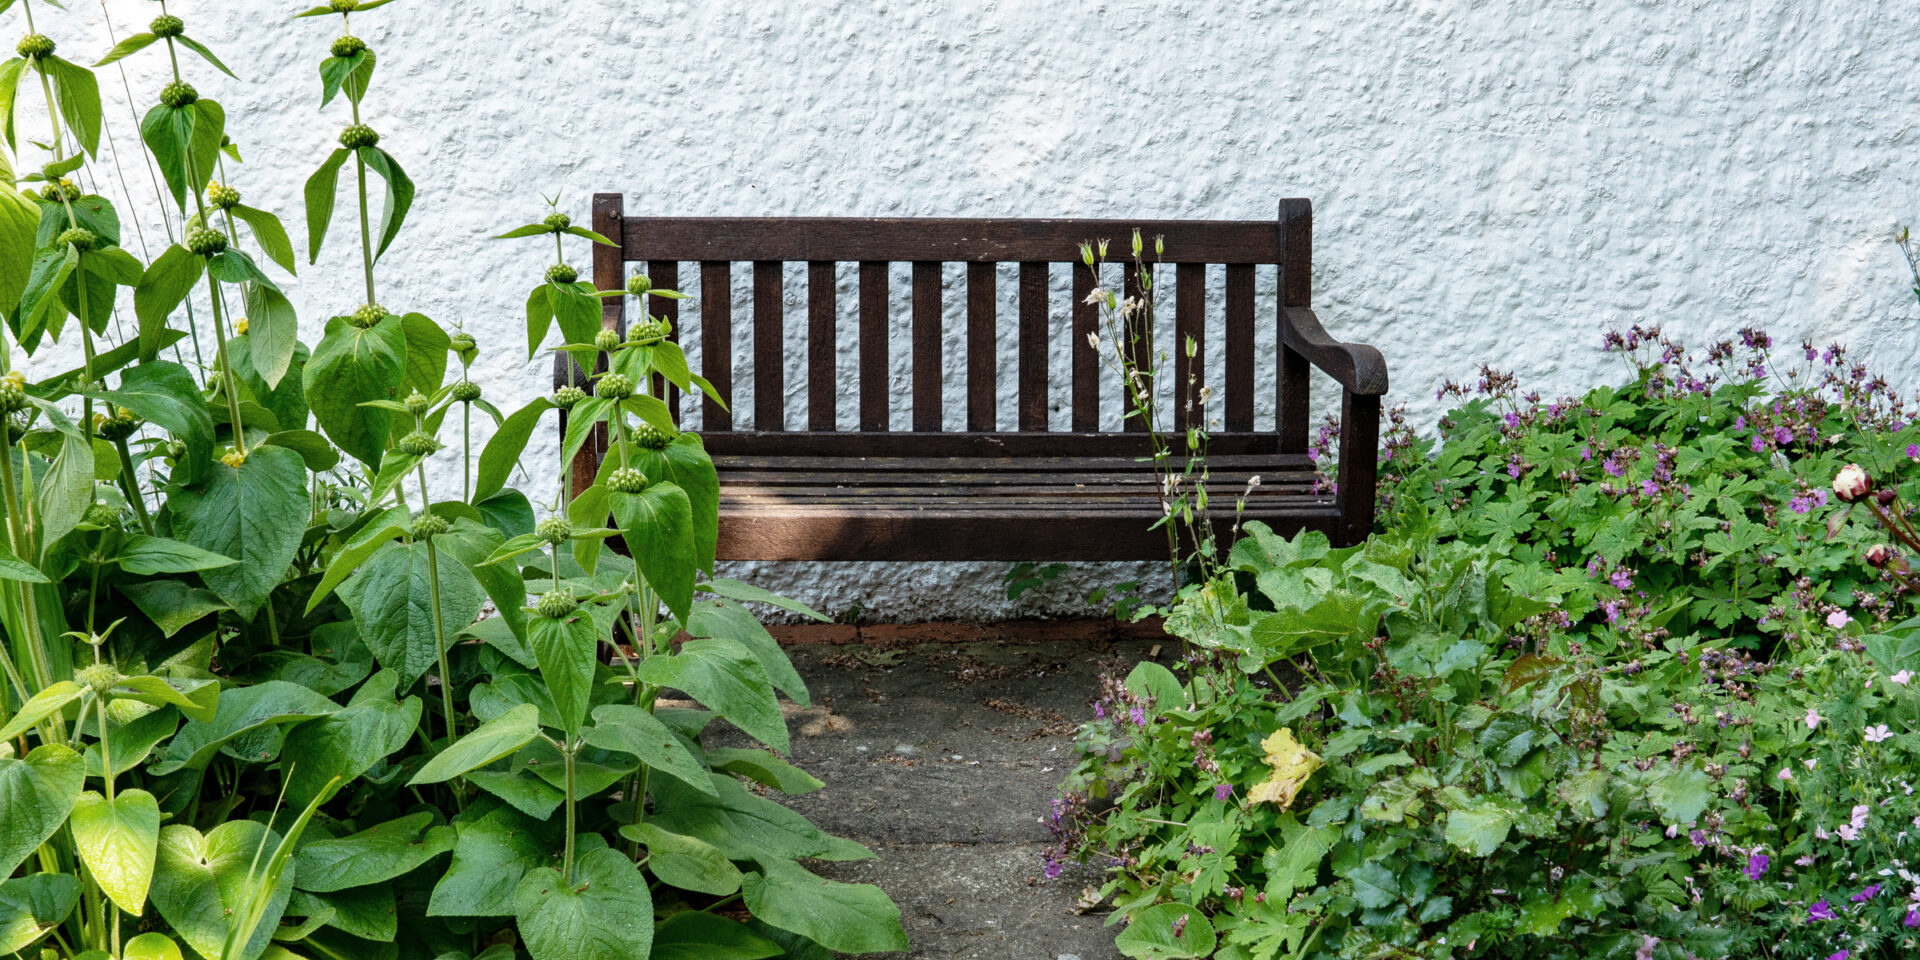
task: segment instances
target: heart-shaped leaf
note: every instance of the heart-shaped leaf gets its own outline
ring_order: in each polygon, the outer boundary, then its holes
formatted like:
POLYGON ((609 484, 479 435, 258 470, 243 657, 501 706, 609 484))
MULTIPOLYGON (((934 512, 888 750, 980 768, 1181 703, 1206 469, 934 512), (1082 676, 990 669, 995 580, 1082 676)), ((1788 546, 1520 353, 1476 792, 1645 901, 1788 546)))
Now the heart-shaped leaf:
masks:
POLYGON ((65 874, 41 873, 0 882, 0 953, 13 954, 22 951, 48 934, 71 913, 79 901, 80 883, 76 877, 65 874))
POLYGON ((92 791, 83 792, 71 815, 70 825, 79 855, 101 888, 121 909, 135 916, 142 914, 154 870, 160 826, 160 813, 156 799, 144 790, 130 789, 119 792, 112 800, 92 791))
POLYGON ((0 836, 0 876, 8 875, 64 824, 83 790, 85 765, 80 755, 62 745, 50 744, 37 747, 24 758, 0 757, 0 836))
MULTIPOLYGON (((228 937, 228 919, 246 916, 260 879, 249 874, 256 864, 266 864, 280 838, 264 824, 248 820, 227 821, 205 834, 185 824, 168 825, 161 830, 151 892, 153 905, 177 935, 202 956, 219 957, 228 937)), ((285 871, 271 893, 263 919, 238 955, 225 960, 252 960, 265 950, 292 891, 294 872, 285 871)))
POLYGON ((519 934, 534 960, 648 960, 654 932, 652 899, 645 879, 633 863, 617 850, 604 847, 581 854, 574 866, 575 877, 570 883, 557 869, 543 868, 530 871, 521 881, 515 894, 515 911, 519 934))

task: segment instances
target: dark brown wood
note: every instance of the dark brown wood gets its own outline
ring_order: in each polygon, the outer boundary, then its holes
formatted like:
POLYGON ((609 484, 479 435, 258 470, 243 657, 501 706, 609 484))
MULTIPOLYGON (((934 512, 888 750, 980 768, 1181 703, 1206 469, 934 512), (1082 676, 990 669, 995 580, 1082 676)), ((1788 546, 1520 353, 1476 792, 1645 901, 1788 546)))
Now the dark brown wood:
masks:
POLYGON ((784 265, 777 261, 756 261, 754 265, 754 425, 756 431, 779 431, 785 429, 784 336, 784 265))
POLYGON ((967 264, 967 391, 968 401, 967 428, 969 432, 988 433, 997 431, 996 393, 997 387, 996 289, 997 285, 997 264, 980 262, 967 264))
POLYGON ((886 218, 628 218, 624 259, 835 261, 937 260, 947 262, 1078 262, 1080 243, 1094 237, 1128 237, 1137 226, 1145 237, 1164 236, 1165 262, 1278 264, 1282 256, 1280 237, 1274 221, 1204 221, 886 218))
MULTIPOLYGON (((677 344, 681 342, 679 326, 680 315, 679 300, 668 297, 653 295, 646 299, 646 311, 652 316, 666 319, 669 325, 668 340, 677 344)), ((679 261, 651 261, 647 267, 649 280, 653 288, 678 292, 679 276, 679 261)), ((656 390, 656 395, 665 397, 677 425, 682 419, 682 394, 678 387, 666 386, 664 395, 656 390)), ((657 376, 656 384, 665 379, 657 376)))
MULTIPOLYGON (((1138 458, 1150 455, 1149 437, 1145 434, 1107 433, 1006 432, 992 434, 895 432, 792 432, 763 434, 742 430, 706 436, 704 445, 714 456, 923 457, 958 457, 1007 458, 1021 461, 1035 457, 1111 457, 1138 458)), ((1209 439, 1210 459, 1240 455, 1272 457, 1276 466, 1308 463, 1304 454, 1282 458, 1277 435, 1266 431, 1212 434, 1209 439)))
POLYGON ((1072 338, 1069 348, 1072 359, 1071 406, 1071 429, 1075 432, 1090 433, 1099 430, 1099 382, 1105 344, 1089 341, 1100 336, 1100 306, 1088 301, 1096 287, 1094 269, 1081 262, 1072 265, 1073 275, 1071 317, 1072 338))
POLYGON ((712 385, 716 394, 726 402, 724 406, 709 398, 705 400, 703 410, 703 432, 731 431, 732 425, 731 406, 732 402, 731 265, 729 261, 703 261, 701 265, 702 374, 712 385))
POLYGON ((1223 347, 1225 427, 1231 431, 1251 431, 1254 423, 1254 379, 1256 348, 1254 339, 1255 285, 1254 267, 1247 265, 1228 265, 1226 269, 1224 339, 1223 347))
POLYGON ((1200 394, 1204 386, 1205 354, 1205 290, 1206 264, 1181 264, 1177 267, 1175 291, 1174 383, 1172 393, 1176 410, 1175 423, 1181 429, 1206 425, 1206 410, 1200 394))
POLYGON ((835 263, 813 260, 808 267, 809 356, 808 361, 808 429, 818 431, 836 430, 836 398, 839 390, 837 336, 837 280, 835 263))
POLYGON ((1277 420, 1276 431, 1279 435, 1282 449, 1290 453, 1305 453, 1311 426, 1310 421, 1310 367, 1306 359, 1286 346, 1283 330, 1278 351, 1277 392, 1277 420))
POLYGON ((942 393, 944 374, 942 363, 941 263, 932 261, 915 261, 912 266, 911 283, 912 296, 911 313, 912 426, 915 431, 938 432, 942 424, 942 393))
POLYGON ((889 408, 891 388, 889 363, 888 284, 889 263, 882 261, 864 261, 859 265, 859 363, 860 397, 859 429, 864 432, 884 432, 889 430, 889 408))
POLYGON ((1379 396, 1344 391, 1341 427, 1337 493, 1343 527, 1338 542, 1357 544, 1371 534, 1375 507, 1377 487, 1379 425, 1381 402, 1379 396))
POLYGON ((1049 265, 1044 262, 1024 262, 1020 264, 1019 287, 1018 376, 1018 426, 1021 431, 1045 432, 1048 428, 1048 305, 1049 265))

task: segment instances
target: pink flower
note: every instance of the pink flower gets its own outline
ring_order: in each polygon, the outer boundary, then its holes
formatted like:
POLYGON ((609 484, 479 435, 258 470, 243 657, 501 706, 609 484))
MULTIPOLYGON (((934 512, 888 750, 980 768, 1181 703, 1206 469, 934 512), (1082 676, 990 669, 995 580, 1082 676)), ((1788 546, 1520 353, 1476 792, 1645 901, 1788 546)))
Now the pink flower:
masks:
POLYGON ((1777 775, 1777 779, 1781 781, 1790 781, 1794 778, 1789 767, 1783 767, 1777 775))
POLYGON ((1903 686, 1908 685, 1913 675, 1911 671, 1904 669, 1890 676, 1890 681, 1903 686))
POLYGON ((1826 617, 1826 623, 1833 629, 1843 629, 1852 619, 1844 610, 1835 610, 1826 617))
POLYGON ((1835 493, 1841 501, 1851 503, 1867 495, 1871 486, 1871 481, 1865 470, 1856 464, 1848 464, 1837 473, 1832 484, 1835 493))
POLYGON ((1867 727, 1864 732, 1864 737, 1867 743, 1879 743, 1888 739, 1893 735, 1889 727, 1885 724, 1867 727))
POLYGON ((1810 730, 1817 729, 1822 719, 1815 708, 1809 707, 1806 713, 1804 720, 1805 724, 1810 730))
POLYGON ((1225 783, 1221 783, 1214 786, 1214 795, 1216 800, 1225 801, 1232 793, 1232 785, 1225 783))

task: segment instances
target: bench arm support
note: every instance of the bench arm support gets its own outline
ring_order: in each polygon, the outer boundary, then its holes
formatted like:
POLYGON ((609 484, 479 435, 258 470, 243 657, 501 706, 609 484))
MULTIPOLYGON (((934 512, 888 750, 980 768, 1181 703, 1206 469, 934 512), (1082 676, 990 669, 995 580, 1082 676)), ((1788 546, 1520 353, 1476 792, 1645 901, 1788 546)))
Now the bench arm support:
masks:
POLYGON ((1372 531, 1377 488, 1381 399, 1388 389, 1388 371, 1381 353, 1371 346, 1339 341, 1327 333, 1310 307, 1285 305, 1281 310, 1281 428, 1283 449, 1289 452, 1306 452, 1308 430, 1308 364, 1319 368, 1343 387, 1335 497, 1340 506, 1342 546, 1362 542, 1372 531))
POLYGON ((1385 394, 1388 388, 1388 375, 1384 359, 1377 349, 1368 345, 1338 341, 1328 334, 1311 308, 1299 306, 1285 306, 1283 310, 1281 327, 1284 346, 1290 351, 1303 357, 1338 382, 1347 393, 1376 397, 1385 394))

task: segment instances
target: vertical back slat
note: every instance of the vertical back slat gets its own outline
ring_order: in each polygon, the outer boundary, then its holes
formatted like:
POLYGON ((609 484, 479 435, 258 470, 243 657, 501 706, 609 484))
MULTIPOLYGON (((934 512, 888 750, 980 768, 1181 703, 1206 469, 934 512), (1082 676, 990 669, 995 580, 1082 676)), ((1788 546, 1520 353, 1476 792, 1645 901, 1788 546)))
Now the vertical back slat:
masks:
POLYGON ((1284 345, 1287 326, 1284 310, 1290 306, 1304 307, 1310 304, 1311 276, 1311 205, 1303 199, 1281 200, 1279 211, 1283 261, 1279 264, 1278 293, 1279 368, 1277 378, 1277 428, 1283 453, 1304 453, 1307 449, 1310 409, 1310 367, 1306 358, 1284 345))
MULTIPOLYGON (((668 341, 680 343, 679 317, 679 300, 667 297, 650 295, 646 300, 644 308, 650 316, 661 317, 669 322, 668 341)), ((647 275, 653 288, 677 291, 679 280, 679 261, 648 261, 647 275)), ((664 384, 664 377, 655 376, 655 395, 665 397, 676 424, 681 420, 681 394, 678 388, 664 384)))
POLYGON ((1093 269, 1077 263, 1072 268, 1073 276, 1071 314, 1072 336, 1070 346, 1072 361, 1071 408, 1071 430, 1077 433, 1092 433, 1099 431, 1099 376, 1102 348, 1090 344, 1089 337, 1099 336, 1099 307, 1087 301, 1096 287, 1093 269))
POLYGON ((1175 341, 1173 348, 1175 359, 1174 401, 1176 405, 1176 422, 1180 428, 1205 424, 1205 410, 1198 394, 1204 385, 1205 355, 1205 288, 1206 264, 1183 263, 1177 266, 1175 298, 1175 341), (1189 340, 1193 345, 1193 355, 1189 356, 1189 340))
POLYGON ((884 432, 889 430, 888 295, 888 263, 883 261, 862 261, 859 268, 859 323, 860 431, 865 432, 884 432))
POLYGON ((811 261, 808 268, 809 366, 808 395, 808 430, 831 431, 836 429, 836 397, 839 389, 838 376, 836 293, 837 282, 835 264, 829 261, 811 261))
POLYGON ((783 431, 785 427, 783 263, 778 261, 755 261, 754 266, 754 429, 761 431, 783 431))
POLYGON ((972 432, 994 432, 997 428, 995 396, 997 387, 997 345, 995 332, 997 264, 989 262, 973 262, 968 265, 967 283, 968 303, 967 309, 968 399, 967 429, 972 432))
POLYGON ((1230 264, 1225 267, 1224 384, 1225 428, 1229 431, 1252 431, 1254 423, 1254 380, 1256 349, 1254 341, 1255 275, 1254 266, 1245 264, 1230 264))
POLYGON ((939 432, 942 425, 942 368, 941 263, 932 261, 915 261, 912 268, 912 325, 911 329, 912 387, 912 429, 917 432, 939 432))
POLYGON ((1044 432, 1048 429, 1047 406, 1047 346, 1049 265, 1044 262, 1023 262, 1020 267, 1019 280, 1018 393, 1018 430, 1032 432, 1044 432))
POLYGON ((710 398, 705 400, 703 410, 703 430, 709 432, 729 431, 733 429, 730 408, 732 403, 731 264, 726 261, 702 261, 701 267, 702 372, 726 406, 716 403, 710 398))
MULTIPOLYGON (((1132 368, 1149 374, 1153 368, 1153 332, 1149 323, 1149 312, 1142 306, 1126 321, 1125 350, 1132 368)), ((1142 286, 1142 271, 1134 261, 1127 261, 1123 271, 1123 302, 1129 298, 1144 305, 1148 292, 1142 286)), ((1127 384, 1123 383, 1121 393, 1123 416, 1123 430, 1131 432, 1145 432, 1149 425, 1143 416, 1136 415, 1136 407, 1127 384)), ((1142 381, 1142 386, 1148 389, 1157 389, 1150 381, 1142 381)))

